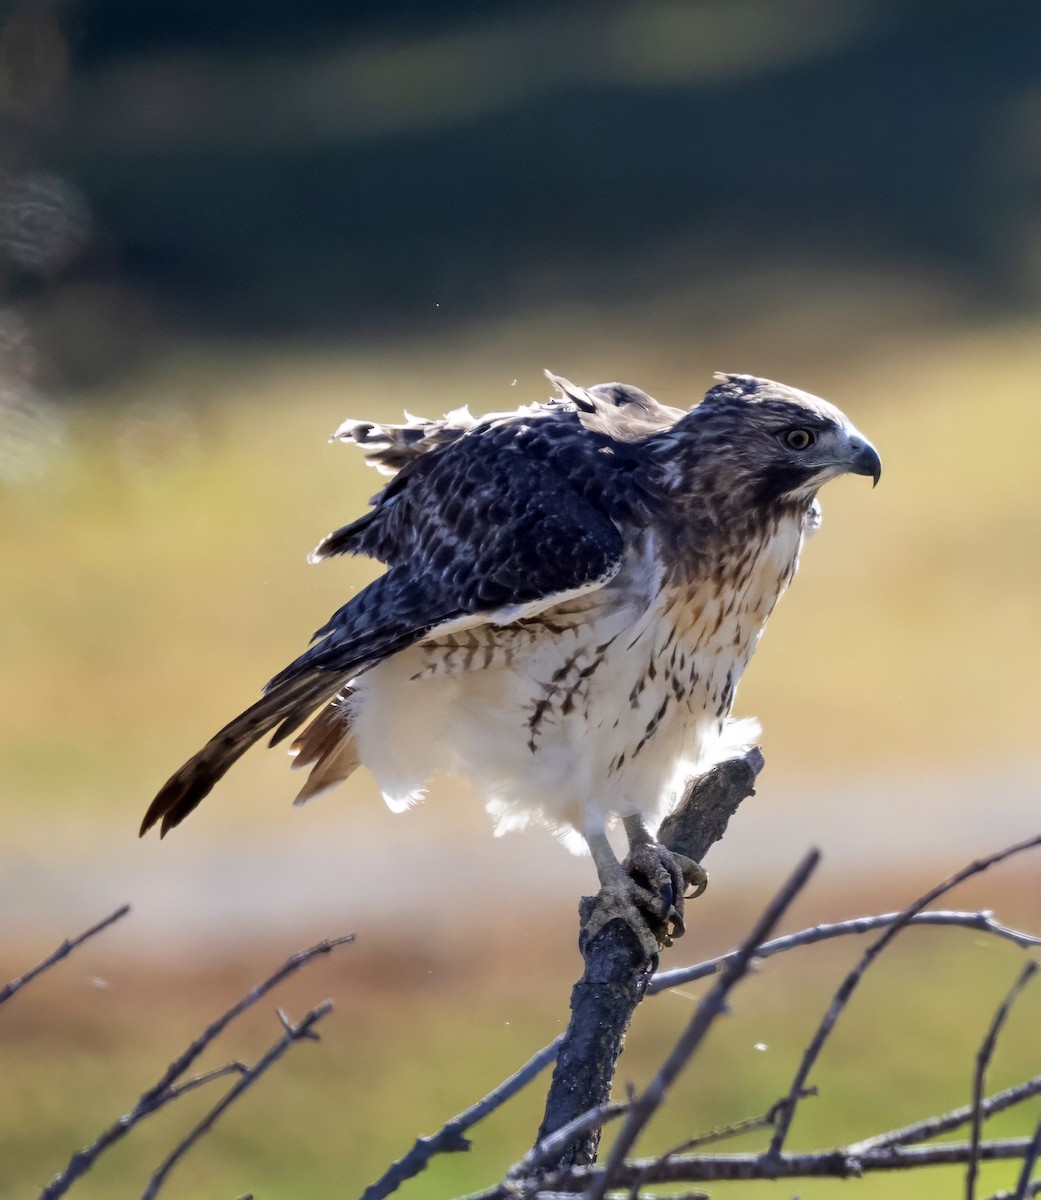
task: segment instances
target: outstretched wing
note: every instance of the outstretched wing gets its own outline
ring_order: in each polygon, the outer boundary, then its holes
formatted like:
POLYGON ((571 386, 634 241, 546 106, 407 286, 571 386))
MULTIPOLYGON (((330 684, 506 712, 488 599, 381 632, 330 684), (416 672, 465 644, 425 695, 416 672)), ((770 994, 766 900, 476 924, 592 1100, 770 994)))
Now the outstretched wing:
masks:
POLYGON ((432 633, 483 623, 506 624, 603 585, 619 570, 623 552, 622 536, 583 469, 598 447, 586 445, 589 434, 574 421, 554 433, 518 422, 473 432, 411 462, 398 473, 367 516, 324 540, 315 556, 346 552, 370 554, 389 564, 389 571, 348 601, 318 632, 313 646, 271 680, 262 698, 222 729, 166 783, 145 814, 141 833, 160 821, 162 834, 186 817, 249 746, 274 730, 273 744, 288 734, 361 672, 432 633))

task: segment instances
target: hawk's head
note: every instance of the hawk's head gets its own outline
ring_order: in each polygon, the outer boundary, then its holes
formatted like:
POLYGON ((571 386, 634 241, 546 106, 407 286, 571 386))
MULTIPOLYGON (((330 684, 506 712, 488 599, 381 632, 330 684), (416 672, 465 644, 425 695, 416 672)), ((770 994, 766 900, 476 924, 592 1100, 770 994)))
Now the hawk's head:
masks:
POLYGON ((748 497, 761 504, 810 504, 821 485, 845 472, 869 476, 877 483, 881 472, 880 458, 872 445, 836 407, 815 396, 766 379, 732 374, 716 376, 721 381, 671 430, 681 476, 689 469, 701 482, 710 479, 713 491, 748 497))

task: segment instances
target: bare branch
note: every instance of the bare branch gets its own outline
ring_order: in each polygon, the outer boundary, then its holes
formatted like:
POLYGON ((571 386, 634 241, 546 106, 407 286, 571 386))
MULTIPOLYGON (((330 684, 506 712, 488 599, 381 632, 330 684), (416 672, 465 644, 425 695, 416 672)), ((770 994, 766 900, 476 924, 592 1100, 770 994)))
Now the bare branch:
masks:
POLYGON ((218 1018, 173 1061, 156 1084, 141 1095, 132 1110, 122 1116, 105 1130, 88 1146, 76 1151, 63 1171, 44 1188, 38 1200, 56 1200, 65 1195, 74 1182, 87 1172, 104 1152, 127 1135, 136 1124, 185 1092, 193 1081, 177 1086, 177 1082, 205 1050, 233 1020, 255 1004, 283 980, 319 956, 330 952, 333 948, 353 942, 354 934, 325 940, 305 950, 292 955, 274 972, 218 1018))
POLYGON ((583 1114, 540 1141, 530 1150, 523 1160, 508 1172, 507 1179, 527 1177, 558 1159, 561 1152, 572 1139, 582 1135, 592 1128, 600 1128, 609 1121, 618 1118, 630 1110, 630 1102, 602 1106, 583 1114))
MULTIPOLYGON (((890 926, 901 918, 901 913, 894 912, 815 926, 763 943, 756 956, 762 959, 797 948, 843 936, 862 934, 890 926)), ((1023 948, 1041 946, 1041 936, 1008 927, 996 922, 989 911, 934 910, 913 915, 907 923, 911 925, 952 926, 968 928, 1006 939, 1023 948)), ((648 985, 647 994, 654 995, 669 988, 690 983, 713 974, 728 962, 736 951, 694 965, 657 973, 648 985)))
POLYGON ((602 1200, 607 1188, 615 1183, 614 1175, 649 1119, 661 1104, 669 1088, 694 1053, 718 1015, 725 1010, 726 996, 747 972, 758 948, 807 882, 819 860, 819 851, 813 850, 804 859, 764 912, 712 989, 701 1001, 688 1025, 656 1075, 642 1095, 634 1101, 601 1174, 589 1187, 587 1200, 602 1200))
MULTIPOLYGON (((966 1124, 972 1119, 974 1109, 972 1105, 966 1105, 941 1115, 927 1118, 915 1123, 868 1138, 846 1148, 852 1156, 857 1157, 883 1149, 927 1140, 966 1124)), ((984 1119, 1033 1097, 1041 1093, 1041 1074, 1027 1081, 1004 1090, 982 1102, 980 1110, 984 1119)))
MULTIPOLYGON (((815 926, 765 942, 756 951, 756 959, 762 959, 838 937, 862 934, 892 925, 902 914, 894 912, 815 926)), ((947 926, 975 930, 1008 940, 1022 947, 1041 945, 1041 937, 1005 926, 994 920, 990 911, 934 910, 913 915, 909 923, 933 926, 947 926)), ((921 1140, 958 1127, 970 1119, 971 1109, 966 1107, 857 1143, 856 1152, 921 1140)), ((690 966, 657 973, 647 988, 647 995, 655 995, 679 985, 690 983, 715 974, 735 958, 737 951, 690 966)), ((989 1116, 1041 1092, 1041 1077, 998 1094, 985 1102, 984 1113, 989 1116)), ((764 1116, 702 1135, 670 1153, 760 1127, 774 1124, 777 1113, 777 1104, 764 1116)), ((587 1127, 588 1112, 577 1117, 568 1125, 576 1134, 587 1127)), ((560 1043, 560 1038, 542 1050, 532 1062, 554 1054, 560 1043)), ((555 1135, 550 1135, 535 1146, 559 1145, 555 1135)), ((385 1193, 365 1194, 364 1200, 379 1200, 385 1193)), ((534 1168, 529 1155, 520 1166, 534 1168)), ((416 1146, 425 1145, 430 1139, 418 1139, 416 1146)), ((815 1089, 809 1087, 803 1095, 815 1095, 815 1089)), ((440 1150, 436 1149, 425 1156, 424 1162, 440 1150)), ((608 1106, 600 1106, 592 1112, 602 1112, 608 1106)), ((403 1175, 395 1186, 408 1177, 403 1175)), ((443 1128, 448 1129, 458 1117, 443 1128)))
POLYGON ((516 1072, 468 1109, 449 1120, 433 1136, 417 1138, 411 1150, 394 1164, 363 1193, 361 1200, 383 1200, 405 1182, 425 1169, 429 1161, 438 1154, 465 1151, 470 1148, 470 1142, 463 1136, 464 1132, 510 1099, 555 1060, 563 1035, 537 1053, 516 1072))
POLYGON ((173 1168, 213 1126, 222 1114, 296 1042, 303 1040, 318 1040, 313 1030, 314 1025, 332 1010, 332 1002, 326 1000, 308 1012, 299 1023, 294 1024, 279 1014, 284 1030, 283 1034, 252 1067, 248 1069, 166 1158, 154 1174, 142 1196, 142 1200, 153 1200, 173 1168))
MULTIPOLYGON (((782 1098, 777 1101, 764 1113, 756 1117, 732 1123, 690 1138, 667 1150, 653 1161, 657 1163, 689 1153, 693 1149, 739 1136, 758 1129, 771 1128, 775 1125, 781 1107, 787 1103, 787 1098, 782 1098)), ((630 1195, 636 1197, 645 1181, 643 1175, 639 1177, 630 1187, 630 1195)), ((812 1089, 807 1095, 817 1095, 816 1089, 812 1089)))
POLYGON ((164 1094, 174 1081, 179 1078, 231 1022, 254 1005, 281 982, 321 955, 327 954, 337 946, 354 943, 354 933, 333 939, 326 939, 309 948, 291 955, 280 967, 219 1017, 172 1062, 156 1085, 143 1094, 133 1112, 134 1117, 142 1107, 152 1110, 150 1106, 155 1098, 164 1094))
MULTIPOLYGON (((868 1172, 906 1170, 943 1165, 965 1165, 973 1151, 969 1141, 931 1146, 892 1147, 861 1156, 852 1156, 845 1147, 794 1154, 745 1153, 628 1160, 614 1168, 609 1188, 627 1190, 638 1184, 695 1183, 817 1177, 856 1178, 868 1172)), ((608 1167, 576 1166, 555 1171, 521 1194, 543 1200, 551 1193, 566 1194, 580 1192, 589 1198, 601 1184, 608 1167)), ((1029 1138, 987 1140, 980 1145, 980 1159, 986 1161, 1018 1159, 1028 1152, 1033 1142, 1029 1138)), ((492 1189, 469 1200, 492 1200, 503 1195, 502 1189, 492 1189)))
POLYGON ((1025 1155, 1013 1200, 1026 1200, 1031 1188, 1031 1177, 1041 1151, 1041 1120, 1039 1120, 1025 1155))
POLYGON ((86 941, 116 923, 130 912, 130 904, 124 904, 106 917, 74 938, 63 941, 60 946, 47 957, 24 974, 0 987, 0 1004, 4 1003, 22 988, 66 957, 86 941))
MULTIPOLYGON (((861 934, 892 926, 904 914, 894 912, 835 923, 821 924, 762 943, 756 952, 755 959, 762 959, 838 937, 861 934)), ((957 1128, 971 1120, 972 1106, 966 1106, 863 1140, 848 1149, 853 1158, 872 1151, 928 1139, 957 1128)), ((963 928, 978 931, 1010 941, 1024 948, 1041 944, 1041 937, 1003 925, 994 920, 990 911, 933 910, 914 914, 907 924, 963 928)), ((654 994, 716 974, 734 960, 737 950, 694 965, 655 974, 647 989, 647 994, 654 994)), ((773 1105, 767 1114, 701 1135, 668 1152, 672 1155, 755 1128, 763 1128, 775 1124, 780 1105, 788 1103, 787 1098, 773 1105)), ((988 1117, 1041 1093, 1041 1075, 1033 1079, 994 1095, 982 1103, 983 1116, 988 1117)), ((544 1156, 532 1157, 540 1147, 560 1145, 555 1134, 551 1134, 540 1141, 530 1155, 509 1173, 511 1178, 519 1172, 526 1174, 546 1164, 544 1156)), ((609 1106, 600 1106, 573 1119, 566 1128, 578 1132, 589 1127, 590 1113, 603 1112, 609 1106)), ((559 1044, 558 1039, 536 1056, 551 1055, 559 1044)), ((378 1200, 385 1192, 366 1196, 364 1200, 378 1200)), ((807 1088, 800 1098, 815 1094, 815 1089, 807 1088)), ((427 1139, 418 1139, 417 1147, 426 1143, 427 1139)), ((439 1150, 435 1150, 425 1156, 424 1162, 439 1150)))
POLYGON ((213 1070, 194 1077, 177 1086, 170 1089, 170 1100, 208 1083, 231 1074, 242 1075, 248 1071, 247 1065, 240 1061, 234 1060, 213 1070))
POLYGON ((706 856, 710 848, 723 837, 729 822, 742 802, 755 794, 754 785, 766 762, 761 750, 758 746, 747 749, 741 756, 717 764, 705 773, 691 780, 680 803, 663 821, 658 832, 658 839, 671 850, 699 862, 706 856))
POLYGON ((981 1140, 983 1117, 983 1104, 986 1073, 1001 1030, 1015 1001, 1038 969, 1038 964, 1030 960, 1024 967, 996 1011, 977 1054, 973 1082, 972 1113, 970 1135, 970 1144, 973 1149, 966 1172, 966 1200, 975 1200, 979 1164, 978 1151, 981 1140))
POLYGON ((962 882, 1017 854, 1041 845, 1041 834, 1001 850, 985 858, 974 861, 917 899, 903 911, 897 919, 866 951, 841 984, 803 1056, 788 1093, 789 1106, 780 1116, 768 1153, 775 1156, 780 1154, 795 1114, 799 1094, 804 1091, 808 1076, 834 1026, 864 974, 878 956, 922 909, 962 882))
MULTIPOLYGON (((1026 1198, 1031 1198, 1041 1194, 1041 1179, 1029 1185, 1026 1194, 1026 1198)), ((1006 1190, 993 1194, 986 1200, 1015 1200, 1014 1194, 1006 1190)))
MULTIPOLYGON (((729 1139, 759 1129, 772 1128, 775 1124, 779 1113, 787 1101, 786 1097, 778 1100, 764 1113, 756 1117, 734 1122, 692 1137, 668 1150, 661 1158, 675 1157, 702 1146, 729 1139)), ((818 1096, 817 1088, 810 1088, 799 1099, 818 1096)))

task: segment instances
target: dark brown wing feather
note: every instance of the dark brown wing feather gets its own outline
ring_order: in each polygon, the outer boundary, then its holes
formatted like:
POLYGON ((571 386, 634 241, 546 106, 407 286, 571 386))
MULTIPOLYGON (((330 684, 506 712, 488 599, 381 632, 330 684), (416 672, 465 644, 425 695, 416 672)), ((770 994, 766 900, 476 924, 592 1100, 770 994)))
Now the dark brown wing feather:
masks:
POLYGON ((250 746, 286 719, 287 714, 303 711, 305 716, 337 692, 340 679, 321 671, 316 671, 290 681, 267 694, 235 718, 215 735, 169 779, 153 800, 142 822, 139 834, 143 835, 159 821, 161 837, 193 811, 214 785, 250 746))

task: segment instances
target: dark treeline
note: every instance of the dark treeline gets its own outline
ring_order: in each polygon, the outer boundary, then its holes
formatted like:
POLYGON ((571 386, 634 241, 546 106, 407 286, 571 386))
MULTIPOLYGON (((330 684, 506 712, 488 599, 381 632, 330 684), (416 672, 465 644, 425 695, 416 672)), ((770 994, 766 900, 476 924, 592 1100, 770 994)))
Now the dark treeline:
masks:
POLYGON ((938 270, 985 304, 1030 302, 1040 286, 1034 246, 1041 230, 1041 6, 1033 0, 679 0, 673 3, 528 4, 498 0, 413 3, 333 2, 226 4, 164 0, 78 0, 57 9, 70 67, 58 114, 22 136, 22 154, 72 180, 92 213, 93 245, 75 268, 81 275, 110 274, 187 322, 243 333, 395 328, 423 321, 437 303, 461 318, 528 300, 547 271, 577 293, 611 286, 611 263, 654 261, 680 279, 703 278, 775 256, 806 254, 938 270))

